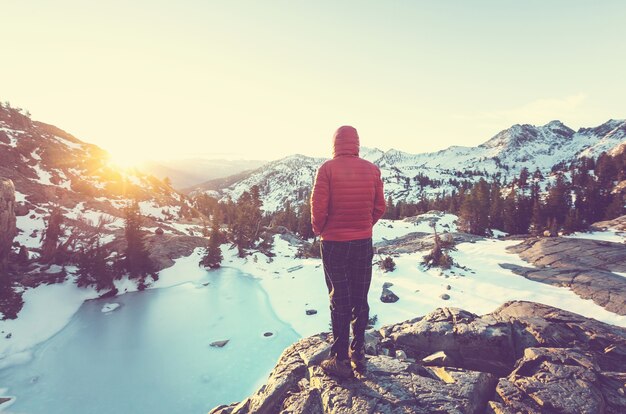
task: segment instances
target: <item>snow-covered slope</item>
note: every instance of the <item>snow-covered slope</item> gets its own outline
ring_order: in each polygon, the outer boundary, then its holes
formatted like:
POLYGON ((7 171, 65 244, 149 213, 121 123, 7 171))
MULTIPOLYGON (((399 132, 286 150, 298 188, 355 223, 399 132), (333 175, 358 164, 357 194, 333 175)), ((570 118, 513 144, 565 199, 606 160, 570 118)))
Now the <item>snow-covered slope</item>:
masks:
MULTIPOLYGON (((385 152, 376 148, 361 148, 361 157, 369 160, 380 167, 385 185, 385 192, 396 200, 417 201, 423 196, 430 198, 457 190, 463 182, 474 182, 482 177, 489 179, 496 177, 510 182, 525 166, 531 173, 538 167, 546 177, 555 165, 566 165, 582 156, 594 158, 604 152, 616 151, 626 140, 626 120, 611 120, 595 128, 581 128, 576 132, 559 121, 553 121, 543 126, 515 125, 499 133, 481 145, 474 147, 455 146, 433 153, 412 154, 393 149, 385 152)), ((236 182, 225 181, 226 185, 217 189, 213 188, 211 195, 237 197, 254 184, 260 187, 265 210, 272 211, 282 206, 286 200, 296 204, 305 200, 312 185, 316 169, 325 159, 294 155, 262 166, 236 182)), ((199 186, 192 193, 207 191, 199 186)))
POLYGON ((16 209, 18 233, 15 241, 31 249, 39 246, 41 234, 45 226, 44 219, 54 206, 60 206, 64 219, 70 222, 81 219, 97 222, 99 218, 106 217, 110 222, 104 230, 113 232, 123 227, 122 210, 131 200, 138 200, 143 214, 149 218, 147 226, 156 226, 157 221, 165 225, 191 209, 189 201, 160 180, 136 170, 121 168, 112 163, 108 154, 97 146, 84 142, 54 126, 32 120, 20 110, 0 104, 0 176, 11 179, 15 185, 18 205, 16 209))
POLYGON ((267 211, 274 211, 282 207, 287 200, 295 204, 307 198, 318 167, 326 159, 320 158, 315 158, 297 154, 267 164, 257 169, 225 189, 216 191, 212 190, 205 190, 201 187, 193 190, 190 196, 203 191, 213 196, 228 196, 235 200, 239 198, 244 191, 248 191, 255 185, 259 187, 263 202, 263 209, 267 211))

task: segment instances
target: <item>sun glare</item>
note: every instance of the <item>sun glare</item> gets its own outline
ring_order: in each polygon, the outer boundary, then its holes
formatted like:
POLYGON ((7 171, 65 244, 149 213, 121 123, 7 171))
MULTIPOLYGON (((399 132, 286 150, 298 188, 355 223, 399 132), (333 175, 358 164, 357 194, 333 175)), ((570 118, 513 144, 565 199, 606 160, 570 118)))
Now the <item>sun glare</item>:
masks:
POLYGON ((109 153, 109 158, 108 163, 112 166, 119 169, 131 169, 139 167, 144 160, 141 159, 131 152, 126 151, 124 152, 115 152, 109 153))

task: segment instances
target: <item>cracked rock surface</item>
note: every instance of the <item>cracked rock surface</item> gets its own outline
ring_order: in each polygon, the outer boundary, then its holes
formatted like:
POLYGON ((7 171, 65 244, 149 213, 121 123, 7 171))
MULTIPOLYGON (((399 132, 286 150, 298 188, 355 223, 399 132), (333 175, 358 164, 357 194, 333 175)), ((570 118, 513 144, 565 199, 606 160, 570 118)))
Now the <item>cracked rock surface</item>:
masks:
POLYGON ((626 412, 626 330, 552 307, 532 302, 514 301, 505 304, 492 313, 480 316, 455 308, 440 308, 423 317, 367 332, 367 374, 361 378, 338 380, 323 373, 318 364, 329 354, 329 334, 321 334, 300 340, 284 351, 266 383, 253 395, 241 402, 214 408, 210 414, 276 413, 603 413, 626 412))
POLYGON ((567 287, 584 299, 591 299, 597 304, 612 312, 622 315, 626 315, 626 278, 613 272, 626 273, 626 244, 603 241, 560 237, 558 238, 538 238, 528 239, 517 245, 510 247, 509 251, 519 254, 522 259, 537 267, 527 267, 510 264, 501 264, 501 266, 531 280, 561 287, 567 287))

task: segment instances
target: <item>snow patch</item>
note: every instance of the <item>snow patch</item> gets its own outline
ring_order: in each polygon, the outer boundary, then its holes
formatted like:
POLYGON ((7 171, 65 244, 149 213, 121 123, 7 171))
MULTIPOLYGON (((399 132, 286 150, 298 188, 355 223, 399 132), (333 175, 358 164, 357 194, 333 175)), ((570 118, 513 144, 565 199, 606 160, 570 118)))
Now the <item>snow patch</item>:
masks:
POLYGON ((30 249, 31 248, 36 248, 40 247, 41 236, 45 228, 45 222, 42 215, 34 212, 26 216, 20 216, 16 217, 16 225, 22 232, 17 235, 14 240, 30 249), (34 214, 34 219, 29 217, 34 214))
POLYGON ((72 149, 82 149, 82 144, 80 143, 73 142, 64 138, 57 136, 52 137, 66 146, 72 149))
POLYGON ((36 180, 35 181, 41 184, 46 185, 54 185, 51 181, 52 175, 51 173, 43 169, 39 164, 36 165, 32 167, 38 175, 38 179, 36 180))
POLYGON ((579 232, 574 233, 570 235, 564 236, 565 237, 570 238, 589 239, 593 240, 606 241, 618 243, 624 243, 626 240, 626 233, 613 230, 610 229, 605 231, 579 232))
POLYGON ((16 202, 26 202, 26 195, 16 190, 15 193, 15 198, 16 202))

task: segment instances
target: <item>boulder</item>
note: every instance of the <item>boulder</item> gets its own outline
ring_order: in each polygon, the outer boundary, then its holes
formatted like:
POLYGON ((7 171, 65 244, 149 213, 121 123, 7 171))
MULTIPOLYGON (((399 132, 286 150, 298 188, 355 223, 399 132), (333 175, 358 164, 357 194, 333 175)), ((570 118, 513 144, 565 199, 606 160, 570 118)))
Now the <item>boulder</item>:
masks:
MULTIPOLYGON (((144 238, 144 242, 151 258, 156 266, 156 272, 174 265, 174 259, 191 255, 196 248, 201 247, 207 247, 209 240, 203 237, 173 234, 165 234, 161 235, 149 234, 144 238)), ((124 251, 126 244, 124 237, 117 237, 110 245, 111 249, 115 251, 124 251)))
POLYGON ((398 301, 399 297, 392 291, 388 288, 387 287, 383 287, 381 295, 380 300, 385 303, 394 303, 398 301))
POLYGON ((626 376, 626 329, 609 325, 549 306, 530 302, 514 301, 505 304, 490 314, 479 316, 456 308, 440 308, 421 318, 380 328, 378 335, 368 331, 369 339, 377 344, 366 348, 367 373, 360 379, 338 380, 325 374, 318 365, 328 354, 331 338, 327 333, 302 339, 285 350, 265 384, 254 394, 242 402, 215 408, 209 413, 216 414, 272 413, 466 413, 611 413, 626 412, 626 396, 623 389, 626 376), (379 352, 382 342, 391 342, 389 355, 379 352))
POLYGON ((15 206, 15 215, 19 217, 22 216, 27 216, 30 211, 29 207, 26 204, 22 203, 16 203, 15 206))

